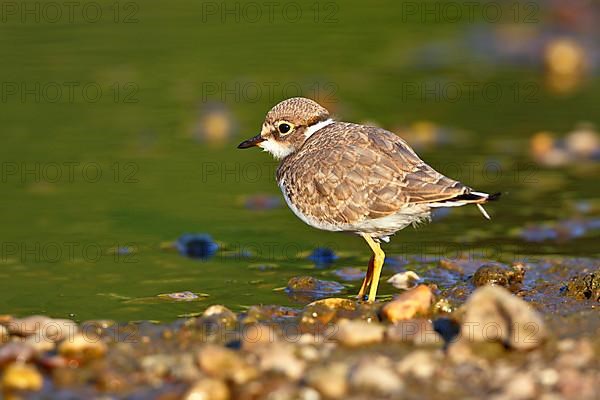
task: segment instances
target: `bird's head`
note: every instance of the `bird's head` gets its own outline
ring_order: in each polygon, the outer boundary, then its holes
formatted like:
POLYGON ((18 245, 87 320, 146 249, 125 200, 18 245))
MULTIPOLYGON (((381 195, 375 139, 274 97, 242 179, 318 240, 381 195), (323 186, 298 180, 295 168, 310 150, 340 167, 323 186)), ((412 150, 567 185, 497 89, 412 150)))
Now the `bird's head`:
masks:
POLYGON ((323 127, 333 122, 327 110, 314 101, 306 98, 297 97, 285 100, 274 106, 267 114, 260 134, 239 144, 237 148, 248 148, 257 146, 272 154, 275 158, 282 159, 299 149, 310 136, 323 127))

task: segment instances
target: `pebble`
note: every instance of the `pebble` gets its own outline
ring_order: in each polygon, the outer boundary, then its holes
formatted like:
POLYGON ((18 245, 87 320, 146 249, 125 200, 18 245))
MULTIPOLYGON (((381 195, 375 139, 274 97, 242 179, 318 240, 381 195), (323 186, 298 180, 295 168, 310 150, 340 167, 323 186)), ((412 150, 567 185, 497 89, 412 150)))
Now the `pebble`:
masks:
MULTIPOLYGON (((595 358, 595 352, 593 346, 588 339, 584 338, 573 342, 573 348, 567 351, 562 351, 556 360, 556 365, 560 368, 584 368, 591 364, 595 358)), ((559 341, 559 351, 561 346, 559 341)))
POLYGON ((476 271, 472 278, 473 284, 477 287, 488 285, 496 285, 506 287, 508 286, 509 280, 508 270, 497 265, 483 265, 476 271))
POLYGON ((56 346, 55 342, 43 333, 43 331, 39 331, 34 334, 27 337, 24 342, 27 345, 31 346, 31 348, 35 350, 36 353, 40 354, 54 350, 56 346))
POLYGON ((377 323, 369 323, 363 320, 353 320, 341 319, 338 323, 334 332, 333 338, 345 346, 359 346, 382 342, 384 337, 385 329, 383 326, 377 323))
POLYGON ((310 296, 308 297, 324 297, 333 294, 342 292, 346 288, 341 284, 334 281, 328 281, 322 280, 309 276, 302 276, 298 277, 292 277, 288 282, 286 289, 287 292, 291 294, 305 294, 310 296))
POLYGON ((408 289, 413 288, 420 279, 419 275, 412 271, 406 271, 401 273, 397 273, 387 280, 387 282, 392 284, 395 288, 404 290, 408 289))
POLYGON ((194 293, 190 291, 186 291, 182 292, 177 292, 165 294, 161 294, 157 296, 167 299, 171 299, 177 301, 191 301, 199 299, 199 296, 194 293))
POLYGON ((464 310, 461 321, 461 335, 473 342, 499 341, 511 348, 519 350, 527 350, 540 346, 547 336, 545 325, 540 315, 534 310, 522 299, 513 295, 507 289, 497 286, 484 286, 476 290, 469 298, 464 306, 464 310))
POLYGON ((399 321, 398 323, 386 327, 385 335, 386 341, 396 342, 411 343, 415 345, 441 345, 445 342, 440 334, 435 330, 431 321, 426 319, 415 319, 413 320, 399 321))
POLYGON ((380 356, 373 355, 360 361, 351 369, 349 379, 350 383, 355 389, 368 391, 384 395, 393 395, 399 393, 404 387, 403 383, 398 375, 394 372, 388 359, 380 356))
POLYGON ((259 367, 262 371, 267 372, 279 373, 292 380, 297 380, 301 378, 306 367, 306 363, 295 356, 295 348, 292 344, 281 342, 279 342, 270 346, 262 348, 259 352, 259 367))
POLYGON ((350 367, 346 364, 341 362, 333 362, 323 366, 318 366, 307 373, 306 380, 308 385, 314 388, 326 398, 337 399, 343 398, 346 396, 348 389, 348 383, 346 378, 350 367))
POLYGON ((258 371, 241 357, 238 352, 232 350, 221 346, 211 345, 207 345, 200 350, 197 358, 198 364, 203 371, 209 375, 216 378, 230 380, 238 384, 243 384, 253 379, 258 375, 258 371))
POLYGON ((565 141, 566 148, 575 155, 579 157, 587 158, 591 157, 600 150, 600 136, 591 124, 581 124, 566 136, 565 141))
POLYGON ((508 399, 515 400, 527 400, 536 398, 536 391, 537 393, 536 385, 532 376, 528 373, 519 373, 513 375, 508 381, 505 388, 504 393, 508 399))
POLYGON ((427 314, 434 300, 434 296, 430 288, 426 285, 420 285, 401 294, 395 299, 383 306, 382 311, 383 317, 393 323, 403 320, 408 320, 413 318, 418 314, 427 314))
POLYGON ((0 344, 5 342, 8 341, 9 337, 9 333, 7 328, 5 326, 1 325, 0 326, 0 344))
POLYGON ((228 386, 221 380, 210 378, 203 378, 198 381, 184 394, 183 399, 186 400, 226 400, 230 399, 230 392, 228 386))
POLYGON ((428 380, 433 377, 440 362, 439 354, 429 351, 416 350, 410 353, 403 358, 397 365, 396 370, 402 375, 409 374, 421 380, 428 380))
POLYGON ((214 255, 219 248, 218 244, 214 242, 211 236, 207 234, 184 234, 176 240, 175 246, 181 255, 194 259, 207 259, 214 255))
POLYGON ((325 266, 331 264, 339 258, 332 249, 326 248, 317 248, 307 257, 312 261, 319 266, 325 266))
POLYGON ((596 302, 600 302, 600 269, 592 273, 576 275, 570 279, 565 288, 565 292, 567 296, 580 300, 591 300, 596 302))
POLYGON ((38 391, 42 389, 43 383, 43 378, 39 371, 32 365, 21 363, 15 363, 10 365, 6 368, 2 377, 1 385, 4 391, 10 392, 11 391, 38 391))
POLYGON ((274 343, 278 338, 277 334, 271 326, 263 324, 249 324, 242 327, 241 338, 241 345, 243 349, 250 350, 274 343))
POLYGON ((7 327, 10 333, 14 335, 25 336, 31 335, 40 330, 43 326, 51 321, 51 318, 44 316, 36 315, 23 318, 14 319, 8 323, 7 327))
POLYGON ((236 326, 238 319, 235 313, 223 305, 211 305, 203 313, 201 317, 197 319, 194 323, 196 326, 201 328, 207 333, 221 335, 228 329, 232 329, 236 326))
POLYGON ((2 365, 16 360, 22 362, 26 362, 32 359, 36 352, 34 348, 29 344, 22 342, 13 341, 5 344, 0 347, 0 367, 2 365))
POLYGON ((103 342, 102 339, 94 335, 75 334, 73 337, 66 339, 59 344, 58 349, 59 354, 65 357, 84 360, 89 360, 103 357, 106 353, 108 349, 106 343, 103 342))

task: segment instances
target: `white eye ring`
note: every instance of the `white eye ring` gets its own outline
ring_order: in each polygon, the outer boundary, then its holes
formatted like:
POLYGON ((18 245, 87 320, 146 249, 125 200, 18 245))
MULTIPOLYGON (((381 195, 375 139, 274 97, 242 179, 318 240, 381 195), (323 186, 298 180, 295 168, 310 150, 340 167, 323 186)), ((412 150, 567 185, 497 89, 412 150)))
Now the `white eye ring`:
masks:
POLYGON ((277 124, 277 128, 280 135, 283 136, 290 134, 294 129, 294 125, 286 121, 282 121, 277 124))

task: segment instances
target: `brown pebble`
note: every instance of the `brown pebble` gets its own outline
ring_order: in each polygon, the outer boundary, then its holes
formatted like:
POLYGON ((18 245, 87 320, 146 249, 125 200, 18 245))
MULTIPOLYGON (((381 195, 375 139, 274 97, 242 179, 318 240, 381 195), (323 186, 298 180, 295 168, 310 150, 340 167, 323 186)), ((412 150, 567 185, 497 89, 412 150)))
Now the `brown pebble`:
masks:
POLYGON ((440 259, 439 262, 439 267, 440 267, 447 270, 461 274, 461 275, 464 274, 464 268, 459 264, 451 260, 447 259, 440 259))
POLYGON ((309 371, 306 376, 306 380, 308 385, 316 389, 320 393, 327 398, 336 399, 343 398, 346 394, 348 389, 348 385, 346 377, 348 373, 349 369, 348 365, 341 362, 334 362, 323 366, 319 366, 309 371))
POLYGON ((363 320, 352 320, 342 319, 334 328, 333 338, 342 344, 348 346, 358 346, 382 342, 385 328, 377 323, 369 323, 363 320))
POLYGON ((511 294, 507 289, 497 286, 484 286, 476 290, 469 298, 464 306, 461 327, 461 335, 471 341, 480 342, 498 341, 513 349, 525 350, 537 347, 545 340, 547 333, 544 322, 539 314, 526 302, 520 298, 511 294))
POLYGON ((230 397, 230 392, 228 387, 223 381, 211 378, 203 378, 192 385, 192 387, 187 391, 183 397, 184 400, 228 400, 230 397))
POLYGON ((395 299, 383 306, 382 311, 383 317, 393 323, 404 320, 408 320, 413 318, 418 314, 427 314, 431 306, 435 299, 431 289, 426 285, 421 285, 401 294, 395 299))
POLYGON ((56 342, 72 336, 78 332, 78 326, 74 321, 63 319, 54 319, 44 316, 31 316, 13 320, 8 323, 8 329, 11 334, 22 336, 29 336, 38 333, 42 334, 46 338, 56 342))
POLYGON ((277 335, 272 327, 264 324, 250 324, 242 327, 241 332, 241 341, 243 349, 248 350, 269 344, 274 343, 277 339, 277 335))
POLYGON ((204 372, 213 377, 221 379, 227 379, 239 384, 243 384, 255 378, 258 374, 257 369, 245 361, 237 352, 227 348, 215 345, 207 345, 202 348, 198 354, 197 360, 200 367, 204 372))
POLYGON ((9 337, 9 333, 7 328, 2 325, 0 325, 0 343, 4 343, 4 342, 8 341, 9 337))
POLYGON ((444 342, 443 338, 435 331, 431 321, 424 319, 415 319, 413 320, 399 321, 397 324, 391 325, 386 328, 385 336, 386 340, 393 342, 398 342, 411 343, 417 345, 442 345, 444 342))
POLYGON ((419 379, 425 380, 429 380, 435 373, 440 361, 439 353, 435 353, 430 351, 417 350, 410 353, 403 358, 397 365, 397 371, 402 375, 409 374, 419 379))
POLYGON ((349 378, 350 383, 355 389, 378 393, 384 395, 392 395, 402 391, 404 385, 401 379, 393 370, 390 361, 385 357, 370 356, 358 362, 351 370, 349 378))
POLYGON ((265 372, 270 372, 283 375, 294 381, 300 379, 306 367, 306 363, 295 355, 295 346, 284 342, 278 342, 260 349, 258 353, 259 359, 259 368, 265 372))
POLYGON ((107 345, 99 337, 92 335, 76 334, 76 335, 61 342, 58 347, 59 354, 65 357, 79 359, 88 360, 103 357, 107 351, 107 345))

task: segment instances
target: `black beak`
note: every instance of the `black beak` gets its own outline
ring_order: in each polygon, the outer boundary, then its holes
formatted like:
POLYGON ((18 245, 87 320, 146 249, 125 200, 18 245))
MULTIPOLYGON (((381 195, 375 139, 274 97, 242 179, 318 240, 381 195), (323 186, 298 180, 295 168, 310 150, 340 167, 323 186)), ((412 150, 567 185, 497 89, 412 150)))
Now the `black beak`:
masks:
POLYGON ((262 135, 257 135, 241 143, 237 146, 240 149, 244 149, 256 146, 260 143, 264 141, 265 139, 260 136, 262 135))

